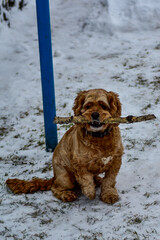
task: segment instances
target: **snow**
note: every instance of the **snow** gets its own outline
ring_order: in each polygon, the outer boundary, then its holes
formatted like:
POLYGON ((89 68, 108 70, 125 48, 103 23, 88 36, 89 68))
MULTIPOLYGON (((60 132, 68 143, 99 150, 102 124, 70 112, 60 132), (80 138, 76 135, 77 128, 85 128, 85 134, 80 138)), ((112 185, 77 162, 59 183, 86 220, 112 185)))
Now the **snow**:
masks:
MULTIPOLYGON (((41 89, 35 2, 30 0, 22 12, 13 8, 10 14, 11 22, 10 28, 4 23, 0 25, 0 109, 1 113, 0 120, 1 127, 0 162, 0 239, 5 240, 21 239, 30 240, 44 239, 49 240, 54 239, 59 240, 63 239, 70 240, 80 239, 117 240, 147 239, 152 240, 158 240, 160 235, 160 188, 160 121, 160 66, 159 62, 160 26, 160 6, 158 0, 134 0, 130 1, 106 0, 57 0, 50 2, 52 31, 53 52, 57 116, 67 116, 71 114, 74 99, 78 91, 94 88, 102 88, 119 93, 124 116, 131 114, 136 115, 154 113, 158 120, 127 125, 120 125, 125 152, 123 158, 123 163, 117 179, 117 186, 121 200, 113 205, 107 205, 100 201, 98 195, 100 190, 98 188, 96 199, 91 201, 82 195, 78 200, 72 203, 63 203, 53 197, 51 192, 38 192, 31 195, 13 195, 6 187, 5 183, 6 179, 15 177, 23 179, 29 179, 35 177, 51 178, 52 174, 51 160, 52 154, 45 152, 41 89)), ((58 135, 60 140, 66 130, 66 126, 58 126, 58 135)))

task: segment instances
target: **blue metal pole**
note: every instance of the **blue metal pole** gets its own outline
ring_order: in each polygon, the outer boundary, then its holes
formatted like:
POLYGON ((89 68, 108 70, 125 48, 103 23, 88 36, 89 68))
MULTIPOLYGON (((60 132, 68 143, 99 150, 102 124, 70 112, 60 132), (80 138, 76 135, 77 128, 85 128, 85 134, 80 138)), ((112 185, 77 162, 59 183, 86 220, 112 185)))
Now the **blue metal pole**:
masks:
POLYGON ((54 84, 53 68, 52 51, 51 35, 50 18, 49 4, 49 0, 36 0, 37 20, 38 29, 39 47, 40 60, 41 74, 42 89, 43 103, 44 118, 45 130, 46 147, 46 151, 54 151, 55 148, 57 144, 57 128, 56 124, 53 124, 53 120, 56 115, 55 97, 54 84))

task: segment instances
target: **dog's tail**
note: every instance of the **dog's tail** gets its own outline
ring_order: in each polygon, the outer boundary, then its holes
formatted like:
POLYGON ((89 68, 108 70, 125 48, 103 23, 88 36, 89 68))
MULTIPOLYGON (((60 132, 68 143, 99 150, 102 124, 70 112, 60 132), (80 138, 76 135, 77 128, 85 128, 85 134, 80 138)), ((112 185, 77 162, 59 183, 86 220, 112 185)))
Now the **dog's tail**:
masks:
POLYGON ((8 179, 6 182, 7 186, 11 189, 13 193, 17 194, 21 194, 23 193, 27 194, 28 193, 32 193, 40 190, 41 191, 45 191, 50 190, 52 186, 54 181, 54 177, 52 178, 47 180, 43 179, 35 178, 30 181, 21 180, 19 179, 8 179))

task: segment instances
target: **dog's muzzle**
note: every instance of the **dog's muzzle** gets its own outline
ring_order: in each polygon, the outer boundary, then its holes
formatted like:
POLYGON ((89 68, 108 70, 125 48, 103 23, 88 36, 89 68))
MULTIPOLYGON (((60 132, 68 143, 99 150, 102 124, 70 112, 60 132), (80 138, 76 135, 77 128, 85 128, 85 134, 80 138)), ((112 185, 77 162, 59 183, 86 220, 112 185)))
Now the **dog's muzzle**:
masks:
POLYGON ((99 122, 100 121, 95 121, 95 120, 91 122, 90 125, 91 127, 95 128, 99 128, 104 124, 99 122))

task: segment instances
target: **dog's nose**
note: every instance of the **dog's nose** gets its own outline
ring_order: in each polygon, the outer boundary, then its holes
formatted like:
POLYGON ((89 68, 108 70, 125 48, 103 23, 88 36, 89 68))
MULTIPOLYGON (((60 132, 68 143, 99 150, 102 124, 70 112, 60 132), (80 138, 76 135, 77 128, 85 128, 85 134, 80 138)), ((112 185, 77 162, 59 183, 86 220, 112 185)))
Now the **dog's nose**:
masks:
POLYGON ((94 120, 98 120, 99 118, 99 113, 97 112, 93 112, 91 115, 92 119, 94 120))

